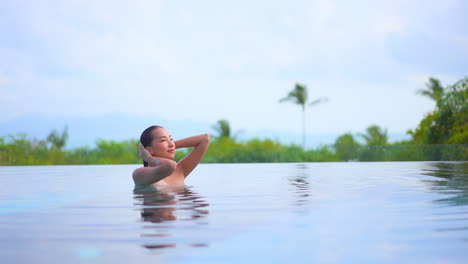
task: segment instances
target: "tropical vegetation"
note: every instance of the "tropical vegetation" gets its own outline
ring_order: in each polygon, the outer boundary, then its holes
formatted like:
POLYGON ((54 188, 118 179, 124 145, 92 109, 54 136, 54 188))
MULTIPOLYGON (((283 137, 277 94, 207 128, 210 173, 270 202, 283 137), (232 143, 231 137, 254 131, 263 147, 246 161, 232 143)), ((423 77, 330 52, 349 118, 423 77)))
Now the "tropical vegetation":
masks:
MULTIPOLYGON (((260 139, 256 138, 242 141, 233 136, 229 121, 225 119, 217 121, 213 128, 216 133, 213 137, 209 150, 202 161, 206 163, 241 163, 264 162, 314 162, 337 161, 418 161, 441 160, 468 160, 468 78, 463 79, 450 86, 443 87, 438 80, 431 78, 426 85, 427 89, 418 91, 418 93, 435 101, 436 109, 427 113, 416 128, 408 131, 411 139, 392 143, 388 143, 388 131, 375 124, 371 125, 362 133, 355 134, 348 132, 338 137, 332 145, 325 145, 309 150, 295 144, 283 144, 270 139, 260 139)), ((65 149, 68 138, 68 130, 66 126, 61 132, 54 130, 43 140, 28 138, 26 134, 9 135, 0 138, 0 165, 33 165, 92 164, 135 164, 143 162, 138 158, 138 140, 134 139, 119 141, 98 139, 94 147, 82 147, 70 150, 65 149)), ((296 86, 296 93, 289 93, 293 97, 297 95, 297 100, 304 109, 306 100, 303 93, 302 86, 296 86)), ((190 149, 176 151, 176 160, 180 160, 190 149)))

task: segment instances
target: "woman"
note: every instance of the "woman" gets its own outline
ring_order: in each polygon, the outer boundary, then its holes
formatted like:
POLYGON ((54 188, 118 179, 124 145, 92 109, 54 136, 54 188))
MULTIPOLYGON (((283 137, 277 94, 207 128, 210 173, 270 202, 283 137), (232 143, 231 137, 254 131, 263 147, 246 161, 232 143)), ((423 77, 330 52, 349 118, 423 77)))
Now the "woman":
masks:
POLYGON ((133 177, 136 187, 145 187, 150 186, 157 187, 167 185, 183 185, 185 179, 201 161, 208 148, 210 140, 210 136, 206 134, 186 138, 174 142, 171 136, 166 129, 160 126, 151 126, 144 130, 140 137, 139 152, 140 157, 143 159, 144 167, 136 169, 133 173, 133 177), (177 163, 174 161, 175 155, 175 149, 182 148, 188 148, 190 147, 194 148, 189 154, 177 163))

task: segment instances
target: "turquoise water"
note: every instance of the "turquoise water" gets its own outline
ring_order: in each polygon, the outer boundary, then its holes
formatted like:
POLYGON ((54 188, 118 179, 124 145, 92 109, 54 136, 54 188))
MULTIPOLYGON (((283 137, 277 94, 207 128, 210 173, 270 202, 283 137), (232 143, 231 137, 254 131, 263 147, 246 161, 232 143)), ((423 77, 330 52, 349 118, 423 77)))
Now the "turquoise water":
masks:
POLYGON ((5 263, 125 263, 143 261, 160 263, 468 263, 468 162, 389 162, 385 163, 288 163, 266 164, 201 164, 187 179, 185 188, 143 192, 134 192, 131 173, 138 165, 98 166, 56 166, 0 167, 0 262, 5 263))

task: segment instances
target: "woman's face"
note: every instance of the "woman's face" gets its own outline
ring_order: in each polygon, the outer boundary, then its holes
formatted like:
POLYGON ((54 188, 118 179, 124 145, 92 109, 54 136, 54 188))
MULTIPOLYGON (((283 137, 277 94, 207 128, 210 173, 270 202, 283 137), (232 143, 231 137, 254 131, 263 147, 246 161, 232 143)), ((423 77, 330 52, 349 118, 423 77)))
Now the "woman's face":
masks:
POLYGON ((152 131, 153 135, 153 140, 151 146, 146 147, 146 148, 152 155, 152 156, 170 159, 173 160, 175 157, 175 149, 176 147, 173 141, 172 142, 172 137, 165 128, 157 128, 152 131))

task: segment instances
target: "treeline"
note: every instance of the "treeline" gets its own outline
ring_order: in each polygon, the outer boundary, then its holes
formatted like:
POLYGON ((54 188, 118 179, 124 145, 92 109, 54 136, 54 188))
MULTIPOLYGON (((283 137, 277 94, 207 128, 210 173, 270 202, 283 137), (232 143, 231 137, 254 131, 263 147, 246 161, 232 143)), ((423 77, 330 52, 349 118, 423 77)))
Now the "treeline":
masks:
MULTIPOLYGON (((448 87, 442 87, 437 79, 430 78, 426 89, 418 92, 433 99, 436 103, 435 109, 426 115, 416 128, 407 132, 412 139, 393 143, 388 142, 387 130, 375 125, 369 126, 364 133, 353 134, 349 132, 338 137, 334 144, 322 146, 311 150, 307 150, 296 144, 285 145, 270 139, 253 139, 246 141, 240 141, 231 135, 231 129, 227 120, 219 120, 214 128, 218 135, 214 135, 209 149, 202 162, 207 163, 242 163, 265 162, 315 162, 338 161, 407 161, 468 160, 468 78, 463 79, 448 87)), ((4 137, 0 137, 0 165, 28 165, 103 164, 137 164, 142 162, 138 157, 138 140, 115 141, 98 139, 94 148, 84 147, 68 150, 63 150, 69 135, 66 126, 62 132, 56 131, 51 132, 45 140, 29 139, 26 134, 11 135, 4 137)), ((177 150, 175 160, 179 160, 191 150, 177 150)))
POLYGON ((86 147, 82 147, 71 150, 64 150, 53 141, 32 139, 27 138, 26 134, 19 134, 17 135, 10 135, 7 137, 0 138, 0 165, 59 165, 104 164, 130 164, 139 162, 137 149, 138 141, 134 140, 118 141, 97 140, 95 148, 86 147))
MULTIPOLYGON (((207 163, 246 163, 279 162, 321 162, 344 161, 418 161, 441 160, 468 160, 468 146, 461 144, 448 144, 444 145, 434 144, 423 145, 417 144, 398 143, 378 145, 372 145, 370 141, 364 144, 353 141, 352 134, 345 134, 336 140, 335 144, 323 146, 310 150, 304 150, 301 146, 293 144, 287 145, 268 139, 253 139, 246 141, 239 141, 232 138, 218 137, 213 140, 207 153, 202 162, 207 163)), ((29 139, 23 134, 0 139, 0 165, 56 165, 105 164, 138 164, 142 162, 138 157, 138 140, 115 141, 109 140, 98 140, 94 148, 84 147, 68 150, 64 150, 49 142, 29 139)), ((189 149, 176 151, 176 160, 179 160, 186 155, 189 149)), ((381 129, 376 126, 372 126, 367 130, 381 129)))
POLYGON ((461 79, 454 84, 444 88, 437 79, 430 77, 425 89, 418 90, 419 94, 426 96, 435 101, 436 105, 434 110, 426 114, 417 127, 413 130, 408 130, 407 133, 411 136, 410 140, 402 141, 391 144, 388 143, 387 132, 375 125, 369 127, 366 134, 358 134, 367 142, 364 146, 358 143, 354 136, 350 133, 339 136, 334 145, 334 149, 341 160, 384 161, 427 160, 468 160, 468 78, 461 79))

